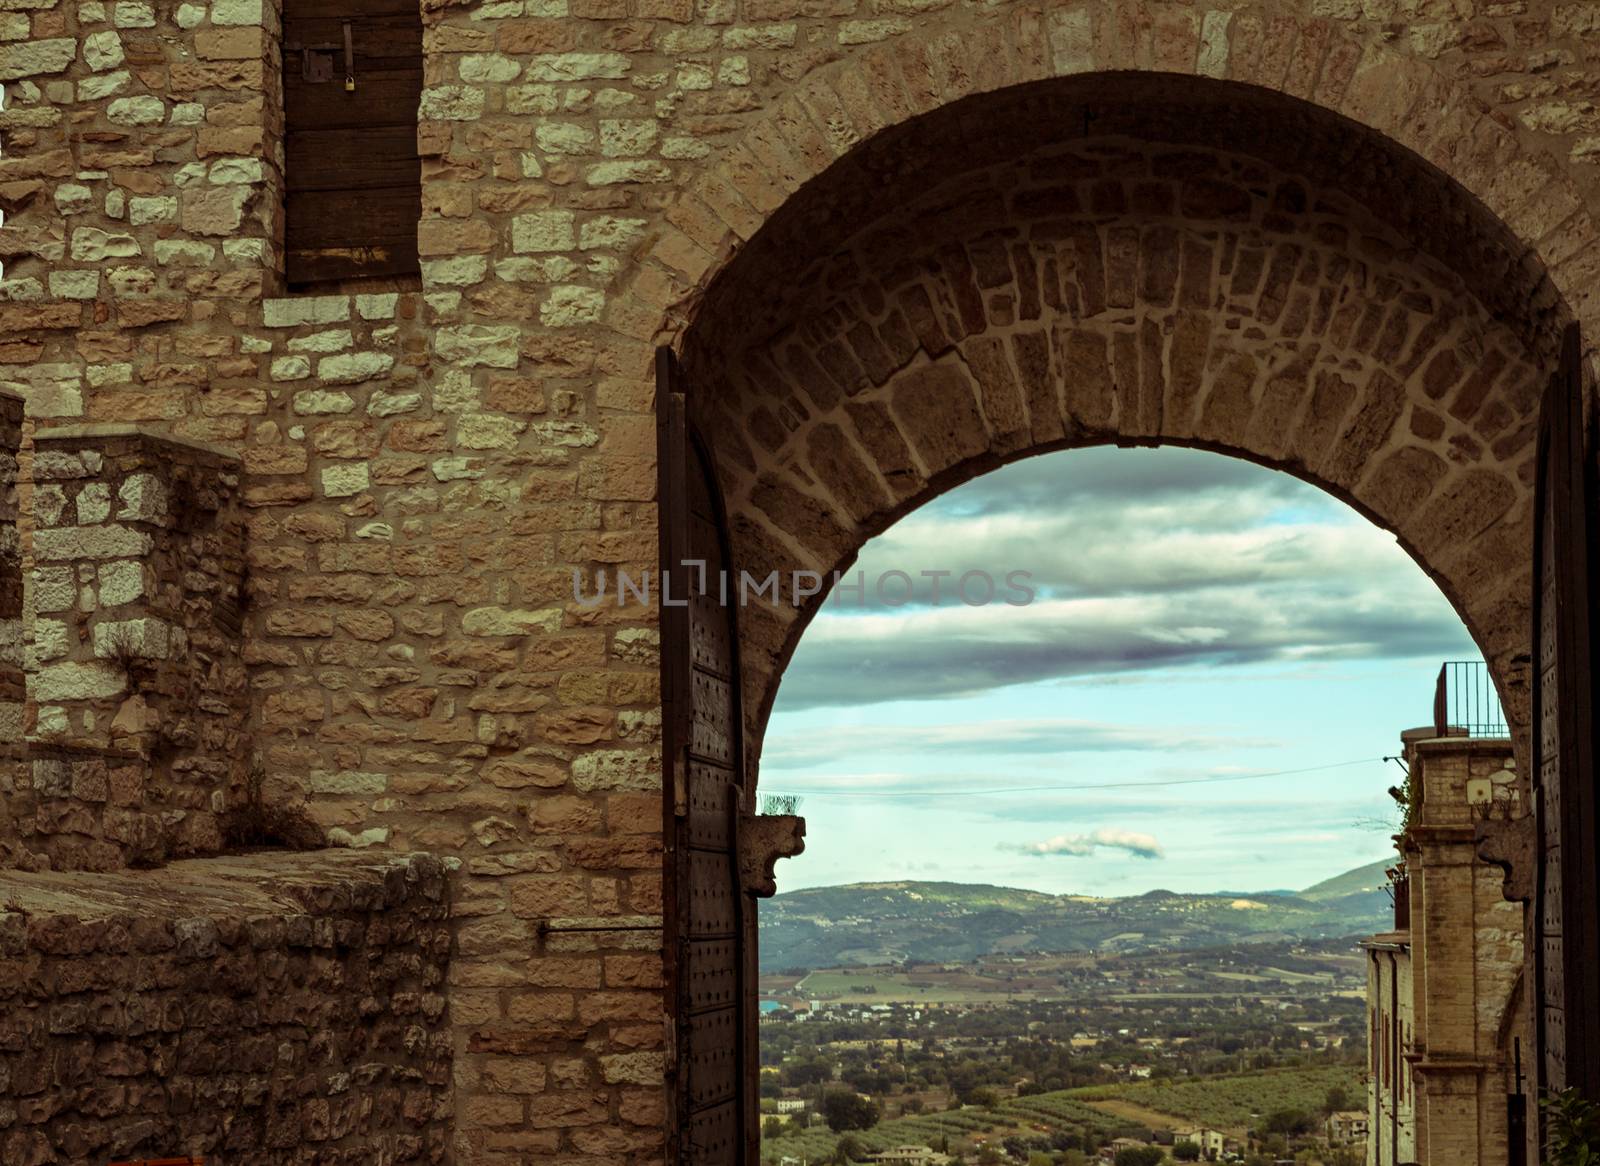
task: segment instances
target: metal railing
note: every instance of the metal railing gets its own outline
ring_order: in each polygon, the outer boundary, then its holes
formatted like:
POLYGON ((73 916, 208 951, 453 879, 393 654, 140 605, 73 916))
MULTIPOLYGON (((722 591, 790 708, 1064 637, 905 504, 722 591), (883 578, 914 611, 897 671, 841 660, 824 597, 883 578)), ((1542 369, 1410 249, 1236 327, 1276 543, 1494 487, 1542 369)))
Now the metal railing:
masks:
POLYGON ((1486 665, 1483 661, 1448 661, 1442 664, 1436 683, 1434 703, 1434 728, 1438 736, 1461 735, 1477 738, 1502 738, 1510 736, 1502 707, 1486 665))

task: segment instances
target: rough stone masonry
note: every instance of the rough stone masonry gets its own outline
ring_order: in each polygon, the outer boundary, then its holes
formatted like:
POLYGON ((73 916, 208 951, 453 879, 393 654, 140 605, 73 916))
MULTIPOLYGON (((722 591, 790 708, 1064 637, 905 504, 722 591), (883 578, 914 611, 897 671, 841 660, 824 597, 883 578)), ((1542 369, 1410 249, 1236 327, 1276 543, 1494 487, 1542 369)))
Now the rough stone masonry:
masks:
MULTIPOLYGON (((1026 449, 1122 436, 1198 440, 1290 466, 1369 506, 1442 579, 1485 644, 1517 716, 1532 373, 1562 319, 1596 325, 1600 3, 1547 0, 1046 3, 1010 0, 423 0, 421 277, 287 294, 281 274, 284 193, 280 21, 273 0, 0 0, 0 749, 0 854, 8 865, 0 950, 71 1011, 159 1014, 179 1053, 130 1045, 131 1021, 54 1027, 8 996, 0 1022, 0 1155, 9 1164, 77 1161, 93 1129, 141 1129, 128 1152, 223 1151, 237 1094, 225 1086, 188 958, 239 960, 236 1003, 270 995, 293 967, 359 1014, 418 1017, 384 1056, 408 1076, 371 1105, 412 1161, 643 1164, 661 1159, 672 1049, 663 981, 658 642, 651 610, 574 604, 572 575, 655 567, 653 348, 697 344, 731 459, 721 469, 751 558, 828 566, 901 507, 1026 449), (448 883, 449 970, 429 946, 426 987, 347 991, 327 956, 248 921, 288 908, 158 895, 136 944, 66 899, 113 881, 131 897, 224 871, 266 897, 284 871, 330 889, 348 885, 345 859, 322 852, 220 860, 228 814, 258 803, 305 817, 327 842, 384 863, 428 851, 448 883), (1248 138, 1189 166, 1180 116, 1153 150, 1130 120, 1115 143, 985 180, 1015 202, 1000 220, 968 188, 925 210, 930 231, 981 222, 987 235, 909 258, 894 242, 896 200, 864 181, 829 203, 829 168, 902 126, 897 166, 939 177, 966 151, 1008 144, 1033 89, 1110 73, 1250 88, 1276 102, 1248 138), (1330 182, 1398 149, 1417 160, 1416 183, 1356 207, 1308 190, 1293 157, 1255 168, 1238 154, 1288 152, 1338 125, 1362 130, 1322 161, 1330 182), (796 239, 730 296, 717 283, 761 237, 796 239), (736 312, 791 284, 808 296, 739 339, 736 312), (813 260, 854 254, 883 266, 871 279, 840 258, 840 281, 789 278, 813 260), (946 117, 937 149, 917 145, 917 120, 965 100, 969 121, 946 117), (1010 120, 981 121, 989 95, 1019 95, 1010 120), (723 370, 708 339, 733 335, 741 347, 723 370)), ((322 1048, 309 1017, 249 1016, 261 1071, 236 1087, 265 1098, 269 1040, 323 1066, 297 1100, 275 1095, 255 1162, 357 1162, 345 1085, 390 1090, 364 1050, 322 1048)), ((751 630, 750 741, 802 621, 793 611, 751 630)), ((408 909, 387 898, 362 909, 368 945, 408 909)))

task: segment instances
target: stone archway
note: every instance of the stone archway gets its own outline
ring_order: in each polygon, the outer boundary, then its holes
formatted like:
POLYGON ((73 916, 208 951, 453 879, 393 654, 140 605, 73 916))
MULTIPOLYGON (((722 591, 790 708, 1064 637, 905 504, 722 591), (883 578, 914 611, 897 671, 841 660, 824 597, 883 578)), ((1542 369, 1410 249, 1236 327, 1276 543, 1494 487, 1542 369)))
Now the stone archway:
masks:
MULTIPOLYGON (((735 566, 755 577, 847 570, 865 540, 938 493, 1006 462, 1044 451, 1094 444, 1180 444, 1213 449, 1295 474, 1347 501, 1397 537, 1452 602, 1486 657, 1525 753, 1534 489, 1540 397, 1573 312, 1530 243, 1434 165, 1346 117, 1263 88, 1180 75, 1122 73, 1062 78, 979 93, 880 132, 764 212, 703 293, 683 301, 693 316, 681 341, 690 411, 713 442, 735 566)), ((764 726, 788 660, 826 591, 800 606, 756 604, 741 608, 738 632, 746 749, 741 797, 751 801, 764 726)))
MULTIPOLYGON (((868 537, 939 491, 1006 461, 1050 449, 1107 442, 1200 445, 1280 468, 1328 489, 1395 533, 1452 600, 1494 668, 1514 724, 1524 725, 1532 464, 1539 395, 1567 309, 1506 230, 1435 172, 1353 125, 1298 102, 1195 79, 1123 75, 1052 82, 972 99, 879 137, 781 208, 711 287, 685 339, 684 355, 705 427, 715 434, 739 567, 755 573, 842 569, 868 537)), ((751 607, 742 628, 748 739, 757 747, 782 669, 817 602, 802 610, 751 607)))

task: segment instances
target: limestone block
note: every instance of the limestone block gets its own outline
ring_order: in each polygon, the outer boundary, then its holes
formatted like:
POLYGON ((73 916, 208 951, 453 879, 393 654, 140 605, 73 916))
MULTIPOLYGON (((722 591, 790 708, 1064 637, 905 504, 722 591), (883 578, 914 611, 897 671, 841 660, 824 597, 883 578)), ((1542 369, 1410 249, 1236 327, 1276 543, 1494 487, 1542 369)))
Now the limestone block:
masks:
POLYGON ((387 353, 369 352, 356 352, 325 357, 317 362, 317 377, 326 384, 348 384, 357 383, 387 374, 393 368, 394 358, 387 353))
POLYGON ((312 770, 309 776, 310 789, 315 793, 351 795, 371 795, 385 792, 388 782, 387 774, 374 772, 312 770))
POLYGON ((126 678, 121 670, 107 664, 65 662, 42 667, 34 674, 29 696, 40 702, 74 701, 105 699, 119 695, 125 690, 126 678))
POLYGON ((369 320, 394 319, 399 296, 395 293, 381 293, 379 294, 360 294, 355 297, 357 310, 362 319, 369 320))
POLYGON ((574 285, 562 285, 553 288, 548 300, 540 308, 540 319, 543 324, 555 328, 572 327, 599 322, 605 306, 604 293, 598 289, 574 285))
POLYGON ((115 234, 96 228, 83 227, 72 232, 71 253, 73 259, 82 262, 98 262, 110 258, 129 257, 141 254, 140 246, 133 236, 125 234, 115 234))
POLYGON ((154 254, 158 264, 182 266, 206 266, 213 262, 216 256, 216 248, 213 244, 192 240, 170 240, 165 239, 154 242, 154 254))
POLYGON ((295 394, 293 400, 294 411, 299 414, 308 415, 343 414, 353 411, 355 405, 353 398, 347 393, 335 391, 313 390, 305 390, 295 394))
POLYGON ((108 30, 90 34, 84 38, 83 49, 84 60, 94 72, 103 72, 121 65, 125 58, 121 38, 117 32, 108 30))
POLYGON ((264 22, 263 0, 213 0, 211 11, 211 20, 214 25, 223 26, 261 26, 264 22))
POLYGON ((121 504, 117 514, 117 520, 158 522, 168 514, 168 494, 166 485, 156 476, 146 473, 136 473, 128 477, 118 488, 118 498, 121 504))
POLYGON ((321 473, 321 480, 324 496, 329 497, 346 497, 356 495, 367 489, 370 483, 369 467, 364 463, 330 466, 323 469, 321 473))
POLYGON ((505 82, 516 78, 521 70, 520 64, 510 56, 497 53, 482 54, 466 54, 460 58, 458 69, 461 80, 473 84, 505 82))
POLYGON ((424 260, 421 265, 423 279, 428 285, 467 286, 481 282, 487 274, 488 258, 482 255, 466 255, 433 260, 424 260))
POLYGON ((160 98, 148 95, 141 95, 115 99, 107 106, 106 118, 115 124, 136 127, 160 125, 166 120, 166 105, 160 98))
POLYGON ((72 38, 44 38, 20 43, 7 43, 0 47, 0 81, 64 72, 77 55, 77 41, 72 38))
POLYGON ((513 251, 523 252, 568 251, 577 246, 574 228, 575 216, 572 211, 550 210, 515 216, 512 226, 513 251))
POLYGON ((291 352, 302 353, 318 353, 325 354, 341 351, 352 346, 354 342, 353 333, 348 329, 331 329, 320 332, 292 338, 288 341, 286 346, 291 352))
POLYGON ((485 90, 456 84, 424 88, 419 105, 419 117, 426 120, 443 121, 459 121, 478 120, 482 115, 485 104, 485 90))
POLYGON ((262 161, 257 158, 236 157, 219 159, 211 164, 207 177, 210 183, 216 185, 225 185, 259 183, 265 181, 265 173, 262 161))
POLYGON ((144 568, 140 563, 133 561, 114 561, 101 564, 97 570, 98 588, 98 602, 101 608, 115 607, 134 602, 145 596, 144 568))
POLYGON ((34 536, 35 557, 45 561, 56 561, 81 559, 139 558, 150 553, 152 543, 149 534, 112 524, 87 528, 40 530, 34 536))
POLYGON ((79 525, 93 524, 105 521, 110 515, 111 508, 109 483, 104 482, 89 482, 78 493, 76 500, 77 521, 79 525))
POLYGON ((124 654, 130 654, 139 658, 159 660, 167 659, 171 653, 174 640, 172 627, 159 619, 141 618, 123 621, 99 622, 93 627, 93 650, 96 657, 102 659, 112 659, 124 654))
POLYGON ((118 0, 113 9, 113 23, 120 28, 146 28, 155 26, 155 13, 153 5, 145 0, 118 0))
POLYGON ((182 195, 182 227, 188 233, 217 236, 230 235, 239 230, 243 220, 243 211, 255 191, 251 187, 221 186, 207 189, 186 189, 182 195))
POLYGON ((132 83, 132 74, 125 69, 85 78, 78 82, 78 100, 82 102, 97 101, 121 92, 132 83))
POLYGON ((434 352, 440 359, 466 367, 484 366, 503 369, 515 368, 519 359, 520 329, 513 325, 500 326, 469 324, 442 326, 436 330, 434 338, 434 352))
POLYGON ((515 610, 493 607, 470 610, 462 615, 462 629, 465 634, 476 636, 513 636, 524 635, 532 631, 555 632, 562 626, 563 612, 559 607, 536 610, 515 610))
POLYGON ((276 382, 303 380, 311 375, 311 365, 308 357, 300 355, 295 355, 277 358, 272 361, 269 371, 270 379, 276 382))
POLYGON ((172 196, 163 197, 133 197, 128 202, 129 225, 138 226, 156 222, 170 221, 176 217, 178 209, 178 199, 172 196))
POLYGON ((350 299, 345 296, 310 296, 264 300, 262 306, 264 324, 271 329, 311 324, 324 324, 345 321, 350 318, 350 299))
POLYGON ((598 79, 618 79, 626 76, 631 67, 631 61, 625 54, 613 52, 585 53, 536 54, 528 65, 526 75, 529 81, 564 82, 598 79))

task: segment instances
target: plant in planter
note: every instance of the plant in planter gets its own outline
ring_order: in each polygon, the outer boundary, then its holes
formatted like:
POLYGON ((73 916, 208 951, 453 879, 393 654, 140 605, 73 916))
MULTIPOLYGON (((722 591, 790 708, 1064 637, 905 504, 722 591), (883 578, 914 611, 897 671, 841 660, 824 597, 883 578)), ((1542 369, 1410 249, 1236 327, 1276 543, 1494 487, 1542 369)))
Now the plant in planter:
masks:
POLYGON ((1600 1166, 1600 1106, 1584 1098, 1572 1087, 1549 1095, 1539 1101, 1546 1118, 1546 1166, 1600 1166))

